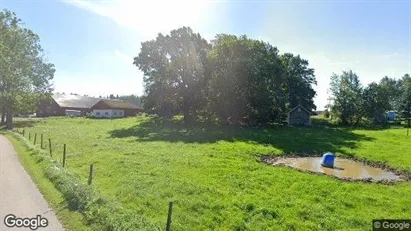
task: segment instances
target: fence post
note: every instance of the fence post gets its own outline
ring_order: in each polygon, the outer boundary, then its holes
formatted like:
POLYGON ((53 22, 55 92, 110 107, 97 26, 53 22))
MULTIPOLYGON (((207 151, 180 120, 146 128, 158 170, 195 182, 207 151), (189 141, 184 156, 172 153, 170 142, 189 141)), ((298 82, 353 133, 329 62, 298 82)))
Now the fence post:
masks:
POLYGON ((29 142, 31 139, 31 133, 29 131, 29 142))
POLYGON ((41 134, 41 149, 43 149, 43 134, 41 134))
POLYGON ((22 133, 24 137, 25 133, 25 129, 23 129, 23 133, 22 133))
POLYGON ((36 141, 37 133, 35 133, 34 140, 34 145, 36 145, 36 141))
POLYGON ((88 185, 91 185, 92 184, 93 174, 93 164, 90 164, 89 176, 88 181, 88 185))
POLYGON ((65 167, 66 157, 66 144, 64 144, 63 155, 63 167, 65 167))
POLYGON ((172 210, 173 202, 169 202, 169 207, 167 221, 166 227, 166 231, 171 231, 171 226, 172 210))
POLYGON ((49 149, 50 155, 52 158, 52 149, 51 140, 49 137, 49 149))

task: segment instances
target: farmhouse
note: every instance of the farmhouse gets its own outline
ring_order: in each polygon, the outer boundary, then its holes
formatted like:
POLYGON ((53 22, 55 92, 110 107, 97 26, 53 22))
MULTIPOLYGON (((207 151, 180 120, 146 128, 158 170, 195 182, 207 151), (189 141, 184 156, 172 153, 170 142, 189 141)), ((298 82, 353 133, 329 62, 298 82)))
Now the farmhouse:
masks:
POLYGON ((62 94, 53 94, 50 100, 45 100, 40 103, 37 113, 37 117, 60 116, 84 116, 88 113, 93 113, 93 116, 98 117, 123 117, 136 115, 138 112, 142 111, 138 106, 128 103, 117 100, 112 100, 97 98, 90 97, 86 96, 62 94))
POLYGON ((56 116, 73 115, 84 116, 93 110, 90 108, 103 99, 70 94, 54 94, 51 96, 51 100, 45 100, 40 103, 37 113, 37 116, 41 117, 56 116))
POLYGON ((137 106, 126 102, 124 102, 117 100, 100 100, 99 102, 92 107, 93 113, 93 117, 106 118, 117 118, 121 117, 134 116, 139 112, 141 111, 137 106))
POLYGON ((298 106, 292 109, 288 112, 287 121, 288 124, 291 125, 296 125, 311 126, 311 117, 312 113, 311 112, 300 105, 298 105, 298 106))

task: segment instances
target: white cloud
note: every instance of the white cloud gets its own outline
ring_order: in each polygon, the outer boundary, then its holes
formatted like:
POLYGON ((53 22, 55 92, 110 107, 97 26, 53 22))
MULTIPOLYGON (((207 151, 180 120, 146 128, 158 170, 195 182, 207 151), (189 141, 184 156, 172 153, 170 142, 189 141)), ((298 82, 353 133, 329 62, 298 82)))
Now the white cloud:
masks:
POLYGON ((204 1, 188 0, 173 1, 159 0, 150 1, 146 0, 140 1, 122 1, 118 0, 114 1, 89 1, 81 0, 75 1, 65 0, 65 2, 82 9, 87 10, 101 16, 109 18, 118 24, 134 30, 142 36, 153 36, 160 32, 166 33, 173 29, 183 26, 198 26, 201 24, 207 23, 208 17, 213 3, 204 1))

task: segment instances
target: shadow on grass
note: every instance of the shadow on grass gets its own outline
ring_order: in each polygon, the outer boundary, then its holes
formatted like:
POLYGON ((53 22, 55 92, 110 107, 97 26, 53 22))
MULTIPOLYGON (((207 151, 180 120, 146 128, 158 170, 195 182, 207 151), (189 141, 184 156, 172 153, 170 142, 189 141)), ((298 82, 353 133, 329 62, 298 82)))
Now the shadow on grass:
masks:
POLYGON ((148 119, 128 128, 126 128, 109 131, 110 136, 114 138, 123 138, 134 137, 139 142, 161 141, 172 142, 197 143, 214 143, 220 141, 234 142, 238 141, 272 146, 288 154, 294 154, 298 153, 313 154, 323 153, 329 151, 350 155, 353 152, 346 152, 343 148, 353 149, 357 147, 357 143, 361 141, 371 141, 374 139, 361 134, 352 133, 351 129, 319 126, 315 125, 311 127, 290 127, 282 125, 275 125, 264 128, 246 128, 238 126, 221 126, 215 124, 199 123, 188 128, 181 121, 148 119))
POLYGON ((21 128, 28 127, 32 127, 37 123, 41 121, 39 120, 26 119, 22 120, 21 119, 13 121, 14 128, 21 128))
POLYGON ((399 129, 406 128, 406 125, 397 124, 389 122, 378 124, 367 123, 363 123, 358 125, 347 125, 337 124, 333 122, 330 122, 328 119, 316 116, 312 116, 312 120, 316 127, 331 128, 336 128, 353 129, 357 129, 374 131, 392 129, 399 129))

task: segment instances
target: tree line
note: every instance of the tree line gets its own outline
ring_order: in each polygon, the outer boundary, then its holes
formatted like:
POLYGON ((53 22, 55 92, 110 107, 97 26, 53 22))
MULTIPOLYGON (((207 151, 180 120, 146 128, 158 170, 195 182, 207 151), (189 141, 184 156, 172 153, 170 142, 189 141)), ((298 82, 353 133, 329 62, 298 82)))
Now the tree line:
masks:
POLYGON ((48 62, 44 55, 40 42, 39 36, 28 29, 23 27, 23 24, 16 14, 8 10, 4 10, 0 12, 0 103, 1 125, 6 122, 8 128, 12 128, 13 115, 16 111, 21 112, 30 112, 34 111, 39 101, 43 98, 47 97, 52 90, 52 85, 50 82, 53 78, 55 70, 54 65, 48 62))
POLYGON ((411 109, 411 77, 408 73, 398 79, 392 78, 385 76, 378 82, 373 82, 365 86, 362 85, 357 74, 350 70, 342 72, 340 75, 334 74, 331 76, 330 91, 333 103, 327 107, 331 110, 331 115, 335 116, 339 122, 346 125, 350 124, 355 125, 359 124, 363 119, 367 119, 375 124, 385 122, 387 111, 395 111, 398 117, 403 119, 407 119, 411 117, 410 111, 411 109))
POLYGON ((190 27, 183 27, 172 31, 167 35, 159 34, 155 39, 141 43, 141 51, 134 59, 134 63, 144 74, 145 93, 142 99, 146 112, 155 113, 161 116, 170 116, 183 113, 185 123, 189 123, 199 118, 214 119, 223 122, 227 122, 251 124, 261 124, 284 121, 289 110, 296 106, 301 105, 310 111, 316 109, 313 100, 316 93, 313 88, 316 83, 314 69, 310 68, 308 61, 299 56, 290 53, 280 54, 277 48, 266 42, 259 40, 251 39, 244 35, 240 36, 225 34, 219 34, 209 43, 198 33, 194 33, 190 27))
MULTIPOLYGON (((135 94, 127 95, 120 95, 109 94, 111 95, 105 97, 108 99, 116 99, 125 102, 130 103, 139 107, 141 107, 141 100, 140 96, 134 95, 135 94)), ((99 96, 99 98, 104 98, 101 96, 99 96)))

